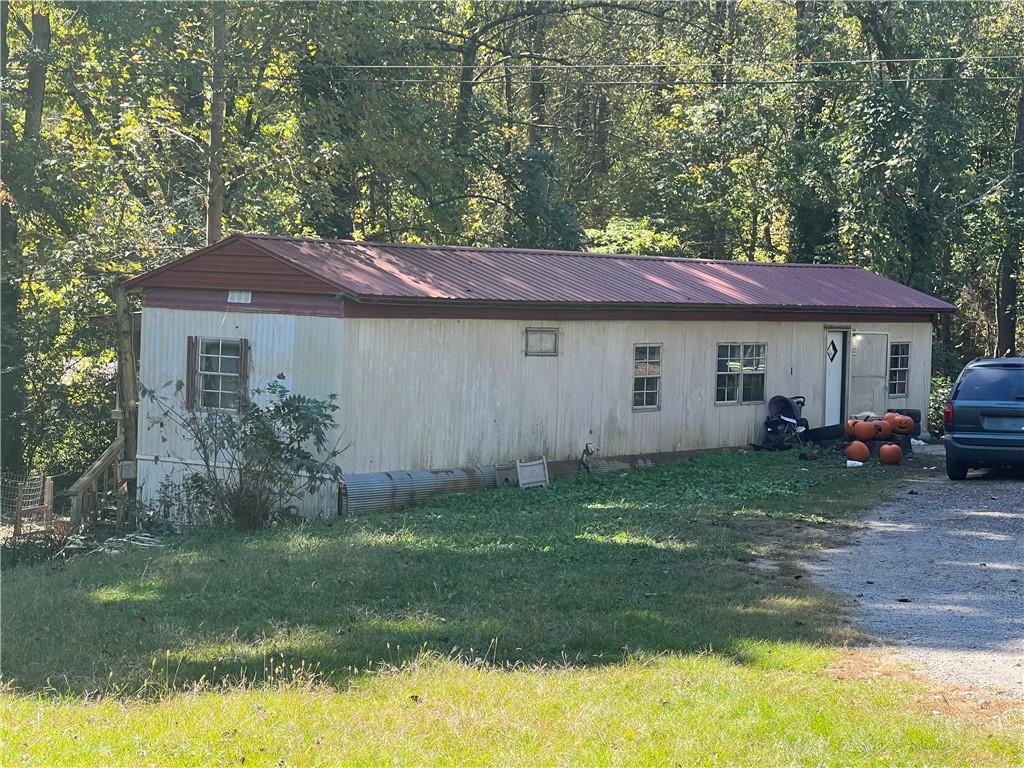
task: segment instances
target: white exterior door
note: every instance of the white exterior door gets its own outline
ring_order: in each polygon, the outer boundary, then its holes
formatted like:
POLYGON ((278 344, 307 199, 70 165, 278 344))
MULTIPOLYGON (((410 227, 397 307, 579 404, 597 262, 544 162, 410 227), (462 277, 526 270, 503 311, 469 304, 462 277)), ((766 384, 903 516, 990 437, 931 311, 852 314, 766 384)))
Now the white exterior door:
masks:
POLYGON ((825 337, 824 354, 825 373, 824 426, 839 424, 845 420, 844 407, 844 395, 846 362, 847 332, 839 330, 828 330, 825 337))
POLYGON ((872 412, 881 416, 886 410, 887 389, 888 333, 853 331, 850 365, 850 413, 855 415, 864 412, 872 412))

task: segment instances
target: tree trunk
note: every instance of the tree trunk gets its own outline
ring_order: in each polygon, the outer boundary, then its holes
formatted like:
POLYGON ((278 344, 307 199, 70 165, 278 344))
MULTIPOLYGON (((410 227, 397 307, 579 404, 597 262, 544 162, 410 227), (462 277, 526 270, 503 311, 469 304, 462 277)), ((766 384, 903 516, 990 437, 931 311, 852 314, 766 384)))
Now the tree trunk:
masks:
MULTIPOLYGON (((795 100, 795 120, 791 148, 793 160, 792 175, 794 188, 791 200, 792 217, 790 243, 790 260, 807 263, 814 262, 822 248, 835 238, 835 229, 838 216, 836 206, 831 200, 822 199, 820 191, 807 183, 806 179, 813 167, 818 144, 816 138, 825 101, 823 92, 819 86, 809 83, 801 86, 795 100)), ((809 66, 812 78, 831 76, 826 67, 805 64, 819 57, 821 24, 817 18, 823 7, 817 0, 797 0, 795 4, 796 17, 795 36, 795 62, 798 75, 809 66)))
POLYGON ((1016 107, 1014 139, 1010 167, 1010 182, 1008 186, 1007 239, 999 264, 999 280, 997 306, 997 355, 1016 356, 1018 286, 1019 272, 1021 268, 1021 240, 1024 228, 1024 143, 1024 87, 1020 87, 1016 107))
POLYGON ((529 74, 528 103, 529 120, 528 129, 528 143, 530 147, 539 147, 542 142, 542 131, 541 127, 545 119, 545 101, 546 91, 544 71, 540 64, 540 60, 544 53, 547 20, 544 14, 536 14, 531 20, 532 41, 531 46, 532 59, 529 74))
POLYGON ((215 0, 211 4, 213 48, 212 53, 212 81, 210 127, 207 209, 207 244, 218 242, 222 237, 222 225, 224 197, 223 167, 225 114, 226 110, 225 85, 226 22, 224 3, 215 0))
POLYGON ((24 140, 29 141, 39 138, 42 119, 48 56, 51 38, 50 19, 48 12, 38 8, 33 8, 31 21, 32 39, 32 53, 27 70, 28 79, 26 95, 27 99, 23 135, 24 140))
MULTIPOLYGON (((22 363, 24 354, 22 337, 19 331, 20 269, 15 267, 18 229, 8 197, 4 194, 0 214, 0 253, 3 257, 0 273, 0 354, 3 363, 0 372, 0 405, 2 409, 0 420, 0 457, 4 470, 17 474, 23 473, 23 438, 20 420, 23 401, 22 363)), ((8 58, 8 3, 4 0, 0 5, 0 79, 6 81, 8 58)), ((3 110, 0 114, 4 154, 8 153, 13 135, 7 121, 8 110, 3 110)))
POLYGON ((609 101, 603 89, 596 96, 594 133, 594 170, 601 175, 607 175, 611 165, 608 148, 609 134, 609 129, 611 122, 609 101))
MULTIPOLYGON (((23 429, 25 356, 20 307, 22 270, 18 240, 17 208, 12 205, 8 195, 4 195, 0 213, 0 344, 2 348, 2 368, 0 376, 0 460, 5 470, 17 474, 24 473, 24 434, 23 429)), ((46 9, 33 7, 31 22, 31 52, 27 58, 27 80, 24 125, 17 153, 21 156, 20 166, 26 174, 32 174, 36 165, 45 96, 47 68, 51 42, 50 18, 46 9)), ((0 22, 2 33, 0 44, 0 79, 7 80, 9 6, 3 1, 0 22)), ((9 112, 4 110, 1 131, 5 153, 13 149, 14 134, 6 119, 9 112)), ((14 185, 5 182, 7 189, 31 186, 32 178, 22 178, 14 185)))
POLYGON ((459 74, 460 79, 459 84, 453 138, 456 149, 460 152, 464 152, 469 144, 469 122, 471 117, 476 59, 479 48, 479 40, 475 35, 466 39, 462 47, 459 74))
POLYGON ((505 112, 506 119, 505 124, 506 133, 504 145, 506 158, 512 158, 514 147, 513 141, 515 112, 514 114, 514 109, 513 80, 511 66, 506 62, 503 67, 503 89, 505 112))
MULTIPOLYGON (((710 68, 711 78, 715 85, 713 87, 723 93, 730 88, 734 79, 733 68, 733 48, 735 44, 737 31, 737 0, 714 0, 712 11, 713 26, 716 31, 715 60, 710 68)), ((718 260, 724 260, 730 257, 727 240, 729 231, 727 214, 718 213, 713 223, 712 228, 711 258, 718 260)), ((718 126, 725 126, 730 118, 724 99, 719 104, 716 116, 718 126)), ((724 167, 728 167, 728 152, 724 147, 716 159, 724 167)))
MULTIPOLYGON (((849 7, 851 12, 860 22, 862 30, 867 33, 875 44, 883 60, 890 79, 894 84, 903 78, 898 54, 890 38, 892 30, 888 19, 884 18, 879 6, 873 3, 851 3, 849 7)), ((909 91, 910 81, 906 78, 903 84, 905 89, 909 91)))
POLYGON ((750 260, 753 260, 756 254, 760 224, 760 213, 758 193, 755 188, 754 195, 754 199, 751 208, 750 217, 749 240, 747 250, 747 255, 750 260))
POLYGON ((734 78, 732 70, 733 56, 733 47, 735 43, 737 30, 737 0, 714 0, 712 11, 713 26, 716 30, 718 41, 715 47, 715 61, 710 67, 710 73, 712 81, 721 86, 728 86, 734 78))
POLYGON ((0 0, 0 72, 2 72, 2 77, 6 78, 8 60, 9 56, 7 27, 8 29, 9 8, 9 4, 8 0, 0 0))

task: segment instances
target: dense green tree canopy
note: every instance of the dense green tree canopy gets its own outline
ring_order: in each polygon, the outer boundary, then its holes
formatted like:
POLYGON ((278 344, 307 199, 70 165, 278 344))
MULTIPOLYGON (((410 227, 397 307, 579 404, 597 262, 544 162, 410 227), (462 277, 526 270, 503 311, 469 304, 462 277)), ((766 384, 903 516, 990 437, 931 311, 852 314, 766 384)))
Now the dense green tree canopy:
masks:
POLYGON ((215 47, 211 3, 16 2, 3 3, 4 464, 15 467, 14 454, 50 471, 77 471, 110 433, 112 330, 90 318, 110 313, 108 291, 122 275, 166 261, 204 243, 218 60, 223 70, 223 229, 372 239, 599 249, 717 258, 857 263, 956 302, 962 312, 938 331, 939 362, 1022 347, 1015 316, 1024 222, 1024 0, 959 2, 900 0, 701 0, 694 2, 639 2, 632 0, 258 3, 229 1, 222 6, 226 38, 215 47))

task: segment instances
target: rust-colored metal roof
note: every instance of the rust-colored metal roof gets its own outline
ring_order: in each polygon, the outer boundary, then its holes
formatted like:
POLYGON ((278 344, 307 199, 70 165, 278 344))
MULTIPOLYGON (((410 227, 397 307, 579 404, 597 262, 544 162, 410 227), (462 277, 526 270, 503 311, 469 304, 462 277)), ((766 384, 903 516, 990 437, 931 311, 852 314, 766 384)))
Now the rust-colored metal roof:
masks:
MULTIPOLYGON (((233 236, 235 252, 243 242, 335 287, 343 295, 359 301, 584 305, 588 306, 764 308, 813 311, 827 309, 906 312, 947 312, 955 309, 948 303, 855 266, 787 264, 737 261, 722 261, 523 249, 373 243, 352 241, 307 239, 248 234, 233 236)), ((144 286, 150 272, 130 282, 144 286)), ((239 271, 245 271, 244 256, 237 255, 239 271)), ((158 271, 175 268, 173 263, 158 271)))

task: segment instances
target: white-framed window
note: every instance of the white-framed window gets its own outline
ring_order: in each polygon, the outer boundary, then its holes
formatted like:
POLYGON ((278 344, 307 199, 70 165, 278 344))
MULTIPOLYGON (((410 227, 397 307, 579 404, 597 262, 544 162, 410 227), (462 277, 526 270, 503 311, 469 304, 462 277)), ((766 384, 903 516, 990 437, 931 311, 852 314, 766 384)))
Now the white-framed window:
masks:
POLYGON ((251 291, 245 290, 229 290, 227 299, 228 303, 244 303, 246 304, 251 303, 252 299, 251 291))
POLYGON ((730 343, 717 344, 717 355, 715 401, 718 404, 742 404, 763 402, 765 399, 766 343, 730 343))
POLYGON ((530 356, 558 356, 558 339, 559 333, 557 328, 526 328, 525 333, 525 355, 530 356))
POLYGON ((657 410, 660 406, 660 387, 662 363, 662 344, 634 344, 632 410, 657 410))
POLYGON ((198 398, 200 407, 207 410, 237 410, 243 383, 242 367, 243 343, 242 339, 225 339, 200 337, 198 347, 198 398))
POLYGON ((910 342, 896 342, 890 344, 888 384, 888 392, 890 397, 906 397, 908 393, 910 342))

